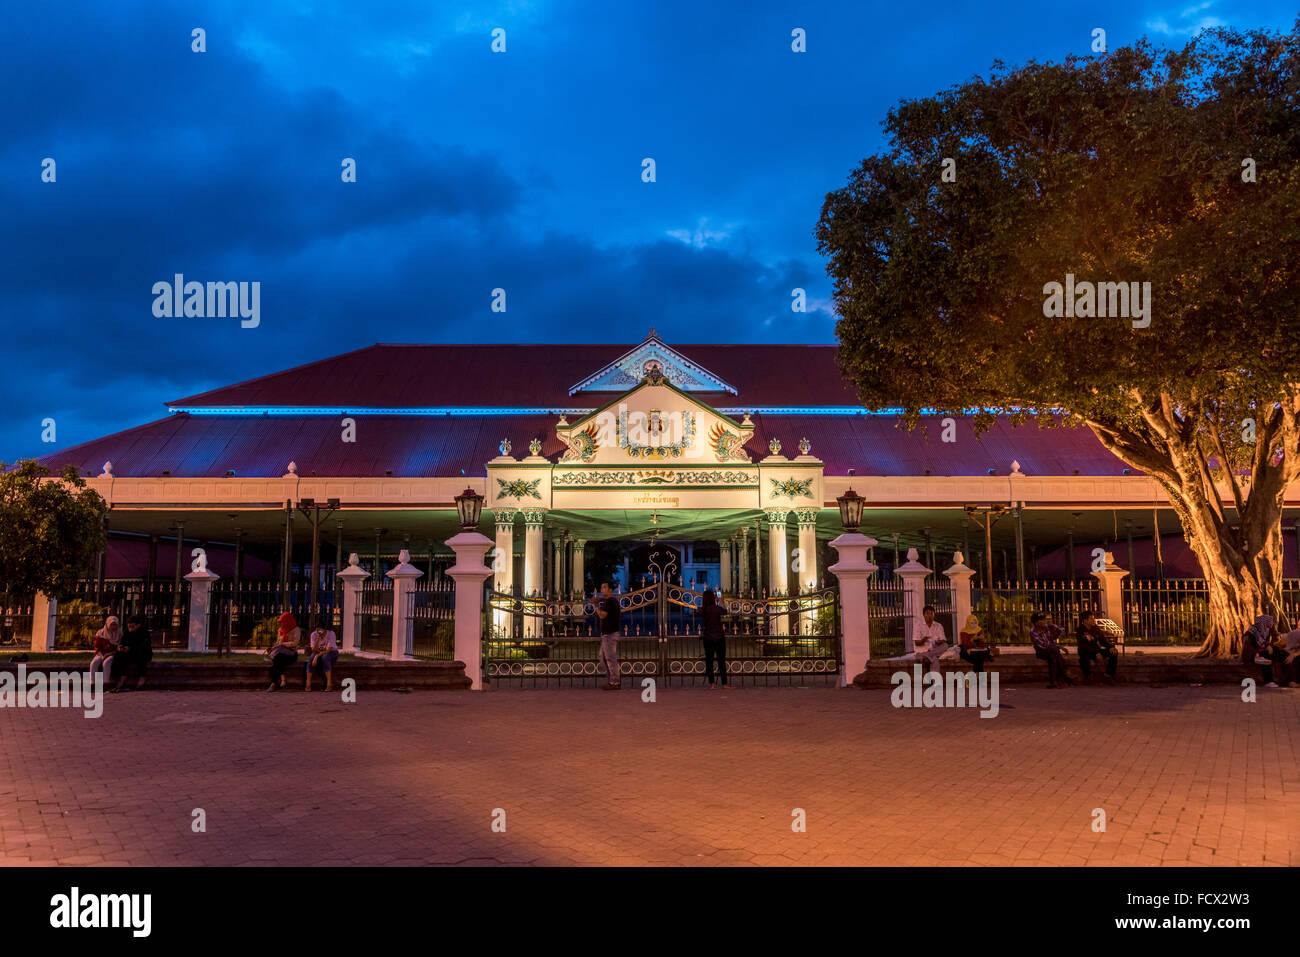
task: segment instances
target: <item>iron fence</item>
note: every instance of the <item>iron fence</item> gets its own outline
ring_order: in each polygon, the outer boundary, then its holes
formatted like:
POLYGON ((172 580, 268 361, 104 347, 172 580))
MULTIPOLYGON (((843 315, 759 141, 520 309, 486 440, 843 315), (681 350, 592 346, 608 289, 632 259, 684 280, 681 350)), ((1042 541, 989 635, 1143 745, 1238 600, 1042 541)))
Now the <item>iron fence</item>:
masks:
POLYGON ((413 636, 413 656, 449 660, 455 659, 454 636, 454 580, 443 576, 432 579, 415 580, 413 589, 407 594, 406 618, 411 625, 413 636))
POLYGON ((71 595, 57 603, 55 615, 55 648, 90 650, 93 646, 93 636, 102 626, 109 615, 117 616, 125 628, 126 618, 133 616, 142 616, 155 647, 185 647, 188 642, 188 628, 190 583, 182 580, 178 590, 174 580, 114 579, 100 583, 95 580, 83 580, 76 583, 71 595))
POLYGON ((1167 579, 1152 581, 1136 581, 1125 579, 1122 589, 1125 610, 1123 626, 1126 633, 1126 644, 1152 643, 1156 644, 1199 645, 1204 641, 1210 630, 1208 590, 1205 581, 1200 579, 1167 579))
POLYGON ((1098 582, 1086 580, 1066 580, 1062 581, 1028 581, 1020 583, 1002 582, 991 588, 972 588, 973 612, 978 615, 982 626, 995 644, 1029 644, 1030 619, 1036 612, 1048 615, 1066 632, 1066 642, 1072 642, 1081 614, 1085 611, 1101 612, 1098 582))
POLYGON ((355 616, 358 641, 361 650, 389 655, 392 650, 392 628, 394 592, 391 580, 382 578, 378 580, 368 580, 363 583, 358 598, 355 616))

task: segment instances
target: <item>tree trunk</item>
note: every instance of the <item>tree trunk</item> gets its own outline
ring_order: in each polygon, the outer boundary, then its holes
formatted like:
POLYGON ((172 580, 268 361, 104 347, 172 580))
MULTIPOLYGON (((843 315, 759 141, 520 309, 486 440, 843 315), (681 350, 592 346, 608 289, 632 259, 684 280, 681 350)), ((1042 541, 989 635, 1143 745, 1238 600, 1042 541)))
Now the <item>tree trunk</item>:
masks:
POLYGON ((1261 613, 1273 616, 1280 628, 1290 628, 1281 615, 1282 545, 1282 501, 1254 495, 1237 527, 1225 524, 1209 506, 1197 485, 1181 488, 1163 483, 1178 516, 1186 539, 1198 560, 1206 583, 1210 618, 1209 633, 1197 652, 1198 656, 1235 657, 1240 653, 1243 635, 1261 613))

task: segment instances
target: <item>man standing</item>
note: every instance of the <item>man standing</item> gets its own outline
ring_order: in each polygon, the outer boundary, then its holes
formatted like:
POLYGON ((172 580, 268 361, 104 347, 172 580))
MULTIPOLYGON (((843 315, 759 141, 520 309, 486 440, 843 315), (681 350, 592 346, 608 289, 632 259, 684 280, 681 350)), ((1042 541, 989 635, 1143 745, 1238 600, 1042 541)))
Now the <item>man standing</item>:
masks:
POLYGON ((596 611, 601 627, 601 639, 599 656, 607 671, 607 681, 602 690, 619 690, 621 686, 621 677, 617 655, 617 641, 621 634, 621 617, 619 599, 607 580, 600 585, 600 596, 596 603, 596 611))
POLYGON ((939 657, 948 647, 945 631, 942 624, 936 621, 934 606, 926 605, 923 609, 923 623, 913 623, 913 648, 916 660, 926 660, 928 670, 937 670, 939 657))

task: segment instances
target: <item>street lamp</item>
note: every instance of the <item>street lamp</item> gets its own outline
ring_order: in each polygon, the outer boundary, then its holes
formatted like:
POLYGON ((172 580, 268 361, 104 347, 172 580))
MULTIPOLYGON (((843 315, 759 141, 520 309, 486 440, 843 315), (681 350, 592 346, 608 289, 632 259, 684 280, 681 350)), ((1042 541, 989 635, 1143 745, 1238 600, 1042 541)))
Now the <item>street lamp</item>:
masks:
POLYGON ((310 627, 314 629, 319 623, 319 605, 318 598, 320 567, 320 523, 322 512, 327 516, 340 508, 339 498, 328 498, 323 506, 312 497, 304 497, 299 500, 298 509, 311 520, 312 534, 311 590, 308 604, 310 627))
POLYGON ((860 526, 865 500, 850 488, 841 496, 836 499, 839 507, 842 525, 846 532, 857 532, 860 526))
POLYGON ((461 527, 465 531, 473 531, 477 529, 480 520, 483 498, 471 488, 467 488, 459 495, 455 496, 455 502, 459 515, 461 527))

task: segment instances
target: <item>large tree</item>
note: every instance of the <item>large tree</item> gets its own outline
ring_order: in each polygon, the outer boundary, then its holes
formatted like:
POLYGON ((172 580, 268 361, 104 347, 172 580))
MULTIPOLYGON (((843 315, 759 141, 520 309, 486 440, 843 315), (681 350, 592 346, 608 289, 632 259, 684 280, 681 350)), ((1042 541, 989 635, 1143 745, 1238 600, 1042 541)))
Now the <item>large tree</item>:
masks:
POLYGON ((1300 475, 1300 42, 1300 20, 1292 33, 1210 31, 1175 52, 1144 42, 1105 55, 1011 68, 995 63, 989 75, 892 109, 884 123, 890 148, 867 159, 825 203, 816 236, 834 283, 841 365, 867 407, 904 406, 906 426, 914 428, 924 407, 947 413, 978 407, 977 429, 985 429, 997 412, 1044 426, 1086 424, 1106 447, 1164 487, 1208 581, 1212 630, 1202 653, 1232 655, 1255 614, 1278 606, 1282 561, 1281 511, 1286 490, 1300 475), (1107 318, 1087 302, 1086 283, 1150 283, 1149 317, 1116 318, 1120 289, 1106 287, 1107 318), (1068 274, 1073 276, 1072 318, 1061 315, 1065 289, 1068 274))
POLYGON ((105 547, 106 533, 105 526, 106 504, 70 466, 61 473, 58 480, 51 479, 49 470, 30 459, 9 468, 0 462, 0 593, 6 604, 30 601, 38 590, 56 599, 70 596, 79 577, 90 568, 96 554, 105 547))

